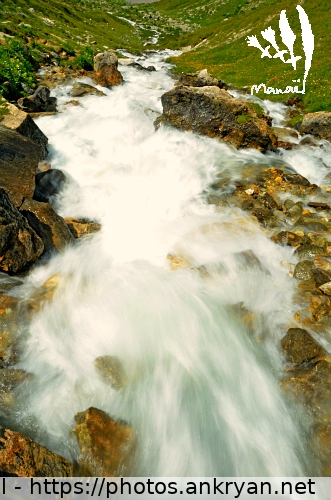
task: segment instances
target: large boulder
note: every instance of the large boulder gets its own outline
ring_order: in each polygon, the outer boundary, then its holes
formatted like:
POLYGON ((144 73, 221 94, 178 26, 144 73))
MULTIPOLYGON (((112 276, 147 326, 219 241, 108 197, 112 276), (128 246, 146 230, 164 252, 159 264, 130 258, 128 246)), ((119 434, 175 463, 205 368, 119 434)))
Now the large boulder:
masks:
POLYGON ((39 172, 35 177, 36 188, 33 197, 36 201, 49 202, 53 196, 57 195, 63 188, 67 181, 66 175, 60 170, 56 169, 49 169, 43 172, 39 172))
POLYGON ((300 134, 311 134, 316 136, 321 139, 325 139, 331 142, 331 112, 320 111, 322 112, 309 113, 305 115, 303 120, 300 126, 300 134))
POLYGON ((24 197, 32 197, 35 189, 35 175, 39 162, 43 156, 41 147, 37 143, 15 131, 4 126, 0 125, 0 187, 6 190, 11 200, 16 207, 20 206, 24 197))
POLYGON ((31 226, 43 241, 46 252, 53 251, 63 251, 68 244, 75 240, 71 233, 63 218, 58 215, 50 204, 36 201, 32 199, 26 198, 20 209, 21 213, 26 217, 31 226))
POLYGON ((34 113, 37 112, 56 112, 56 107, 57 99, 54 97, 50 97, 51 92, 49 88, 43 85, 39 86, 33 94, 27 97, 20 98, 17 102, 18 106, 24 111, 29 113, 30 112, 34 113))
POLYGON ((45 135, 39 128, 33 120, 29 115, 12 104, 8 104, 9 113, 4 116, 0 124, 10 129, 15 131, 39 144, 41 148, 41 159, 46 159, 48 155, 48 139, 45 135))
POLYGON ((192 131, 210 137, 217 138, 232 145, 237 148, 255 148, 263 152, 276 149, 277 141, 270 128, 271 118, 263 113, 262 108, 254 103, 248 103, 241 99, 235 99, 225 90, 216 86, 194 87, 179 86, 162 95, 163 114, 155 122, 156 129, 162 124, 169 125, 182 130, 192 131))
POLYGON ((190 73, 181 75, 179 77, 178 83, 185 86, 201 87, 208 86, 216 86, 223 89, 227 90, 227 85, 222 81, 216 78, 211 76, 206 69, 194 73, 190 73))
POLYGON ((81 453, 79 460, 79 475, 86 476, 101 476, 110 477, 127 475, 128 468, 135 444, 134 434, 130 426, 120 421, 116 422, 109 417, 105 412, 92 407, 87 410, 79 413, 75 417, 76 427, 74 432, 77 438, 81 453))
POLYGON ((105 51, 105 52, 97 54, 94 58, 94 73, 91 75, 95 83, 104 87, 110 87, 119 85, 123 82, 123 78, 121 74, 117 69, 118 65, 118 60, 116 54, 112 52, 105 51))
POLYGON ((44 245, 41 239, 29 225, 27 220, 23 216, 15 207, 11 202, 6 192, 0 188, 0 270, 13 274, 23 271, 32 263, 36 261, 42 253, 44 249, 44 245))
POLYGON ((19 433, 0 426, 0 465, 1 475, 12 475, 20 477, 72 477, 74 474, 74 465, 64 458, 54 453, 25 436, 19 433))
POLYGON ((94 86, 79 82, 78 82, 73 85, 73 88, 71 92, 71 96, 74 97, 81 97, 86 95, 90 95, 105 96, 104 92, 103 92, 99 90, 95 87, 94 86))

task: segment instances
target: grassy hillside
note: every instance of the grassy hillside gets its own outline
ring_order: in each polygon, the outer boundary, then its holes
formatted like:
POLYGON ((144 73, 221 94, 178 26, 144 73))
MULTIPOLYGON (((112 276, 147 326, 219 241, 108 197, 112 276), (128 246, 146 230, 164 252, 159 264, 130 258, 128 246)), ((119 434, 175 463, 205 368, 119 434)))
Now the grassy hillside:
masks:
MULTIPOLYGON (((195 27, 193 32, 184 33, 175 40, 170 40, 166 37, 160 42, 165 45, 176 47, 191 45, 197 47, 175 59, 177 71, 184 72, 208 68, 212 74, 239 87, 249 87, 254 84, 264 83, 269 86, 284 88, 291 83, 293 79, 303 78, 304 68, 304 55, 301 44, 301 30, 296 5, 300 3, 308 15, 315 38, 315 48, 311 69, 307 80, 306 93, 303 97, 303 105, 307 111, 331 110, 331 61, 329 53, 331 42, 331 3, 323 0, 300 0, 292 4, 286 0, 231 0, 227 1, 213 0, 162 0, 153 7, 161 13, 195 27), (295 55, 301 55, 302 59, 298 62, 297 71, 294 71, 291 65, 282 63, 279 59, 260 58, 260 50, 247 46, 246 35, 256 35, 264 48, 268 44, 259 33, 270 25, 279 35, 279 13, 285 8, 291 26, 297 37, 294 48, 295 55)), ((280 48, 286 49, 278 35, 277 41, 280 48)), ((289 96, 276 96, 272 99, 283 100, 289 96)))
MULTIPOLYGON (((42 61, 42 53, 45 49, 59 53, 64 49, 70 60, 59 64, 76 64, 81 67, 92 62, 93 51, 100 51, 106 48, 123 48, 134 52, 157 48, 179 48, 191 46, 191 50, 184 52, 179 58, 173 58, 177 72, 192 72, 206 67, 215 76, 240 88, 262 83, 268 86, 284 88, 295 79, 302 79, 304 71, 304 55, 301 44, 300 25, 295 3, 290 6, 289 0, 161 0, 157 3, 132 5, 123 0, 21 0, 5 0, 0 3, 0 30, 27 45, 31 59, 15 46, 8 56, 8 48, 0 47, 0 91, 5 92, 6 66, 21 65, 15 54, 21 54, 21 61, 25 58, 29 60, 28 68, 23 66, 20 74, 16 74, 15 79, 25 78, 24 73, 31 77, 33 61, 42 61), (290 24, 297 37, 294 49, 295 55, 302 56, 295 72, 290 64, 284 64, 278 59, 261 58, 259 50, 246 44, 247 35, 256 35, 262 46, 268 45, 259 32, 270 26, 276 31, 278 46, 283 49, 278 26, 279 15, 282 9, 286 9, 290 24), (153 29, 160 33, 158 45, 148 43, 154 33, 153 29)), ((331 110, 331 60, 328 52, 331 45, 331 3, 324 0, 298 0, 308 14, 315 37, 315 50, 306 88, 306 93, 302 98, 302 103, 306 111, 331 110)), ((267 97, 276 100, 287 100, 289 94, 267 97)), ((18 82, 17 90, 23 92, 18 82)))

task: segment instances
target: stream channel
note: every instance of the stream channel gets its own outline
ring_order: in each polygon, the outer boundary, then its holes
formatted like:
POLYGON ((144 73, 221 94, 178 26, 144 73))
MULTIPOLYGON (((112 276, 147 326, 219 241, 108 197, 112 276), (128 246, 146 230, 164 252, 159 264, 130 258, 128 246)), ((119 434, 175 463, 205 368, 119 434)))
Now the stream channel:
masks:
MULTIPOLYGON (((162 108, 160 96, 175 85, 165 59, 172 51, 146 54, 139 62, 145 66, 154 65, 158 71, 148 72, 120 66, 126 83, 111 90, 103 89, 106 97, 90 96, 82 98, 79 106, 66 106, 62 113, 38 119, 37 124, 49 138, 51 167, 61 169, 69 179, 67 186, 54 201, 55 208, 62 217, 85 217, 102 223, 101 231, 82 240, 31 273, 19 289, 20 298, 27 298, 51 276, 57 274, 61 280, 53 300, 33 317, 19 366, 35 376, 21 387, 14 418, 34 439, 69 459, 78 458, 77 444, 71 434, 75 414, 92 406, 103 410, 112 417, 130 423, 137 437, 133 476, 301 476, 313 470, 307 445, 305 416, 285 396, 278 384, 285 371, 279 344, 296 310, 292 299, 295 285, 281 261, 295 261, 292 248, 274 244, 260 225, 239 208, 216 206, 207 202, 211 187, 221 176, 230 186, 247 166, 287 164, 313 182, 320 183, 329 169, 321 162, 322 152, 308 148, 263 155, 255 150, 237 150, 215 140, 165 127, 155 131, 153 122, 162 108), (94 360, 101 355, 115 355, 121 362, 128 378, 125 387, 117 390, 104 383, 95 370, 94 360), (238 307, 245 308, 256 317, 254 332, 236 311, 238 307), (258 264, 250 262, 249 255, 254 255, 258 264), (170 267, 173 262, 180 262, 175 270, 170 267)), ((264 105, 279 126, 284 118, 285 106, 264 101, 264 105)), ((59 86, 52 93, 58 98, 59 110, 69 98, 70 86, 59 86)))

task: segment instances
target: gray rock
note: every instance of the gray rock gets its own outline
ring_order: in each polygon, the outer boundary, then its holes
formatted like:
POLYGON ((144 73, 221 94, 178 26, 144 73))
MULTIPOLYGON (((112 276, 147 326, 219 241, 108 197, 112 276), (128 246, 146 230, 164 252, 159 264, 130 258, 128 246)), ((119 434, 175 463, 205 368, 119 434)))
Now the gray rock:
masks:
POLYGON ((321 139, 325 139, 331 142, 331 112, 321 111, 322 112, 309 113, 305 115, 303 120, 300 126, 300 134, 311 134, 321 139))
POLYGON ((55 169, 49 169, 49 170, 36 174, 35 179, 36 186, 35 191, 33 197, 34 200, 42 202, 50 202, 51 198, 62 190, 65 185, 67 181, 67 177, 65 175, 61 170, 55 169))

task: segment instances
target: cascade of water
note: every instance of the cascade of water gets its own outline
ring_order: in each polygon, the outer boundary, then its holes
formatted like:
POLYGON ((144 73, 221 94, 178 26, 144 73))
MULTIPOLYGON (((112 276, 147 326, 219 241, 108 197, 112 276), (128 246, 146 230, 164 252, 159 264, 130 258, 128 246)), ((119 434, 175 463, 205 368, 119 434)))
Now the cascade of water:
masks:
MULTIPOLYGON (((161 110, 160 95, 174 85, 163 62, 166 52, 151 54, 145 64, 154 64, 159 71, 150 73, 123 66, 125 85, 106 91, 107 97, 84 97, 79 107, 68 107, 65 112, 39 120, 38 124, 50 139, 52 166, 63 170, 71 181, 56 201, 58 211, 62 216, 87 217, 102 222, 101 232, 79 243, 32 272, 20 293, 27 295, 56 272, 61 282, 52 301, 33 318, 21 366, 35 375, 28 393, 21 393, 19 418, 33 429, 41 442, 70 458, 74 448, 68 437, 76 413, 92 406, 102 409, 113 417, 129 422, 137 436, 136 474, 160 476, 303 475, 305 449, 298 414, 294 418, 278 386, 281 364, 277 346, 294 311, 291 299, 294 286, 280 263, 292 255, 290 247, 276 247, 247 215, 238 209, 224 208, 220 211, 206 202, 203 194, 220 173, 234 178, 245 165, 272 162, 275 157, 254 151, 236 151, 214 140, 170 129, 154 131, 153 120, 161 110), (127 375, 127 385, 118 391, 106 385, 95 370, 94 360, 105 353, 120 358, 127 375), (239 310, 251 312, 257 319, 253 333, 239 310), (171 269, 167 254, 174 255, 188 266, 175 270, 171 269), (249 263, 253 251, 258 263, 249 263)), ((56 91, 60 104, 68 100, 68 87, 58 87, 56 91)))

